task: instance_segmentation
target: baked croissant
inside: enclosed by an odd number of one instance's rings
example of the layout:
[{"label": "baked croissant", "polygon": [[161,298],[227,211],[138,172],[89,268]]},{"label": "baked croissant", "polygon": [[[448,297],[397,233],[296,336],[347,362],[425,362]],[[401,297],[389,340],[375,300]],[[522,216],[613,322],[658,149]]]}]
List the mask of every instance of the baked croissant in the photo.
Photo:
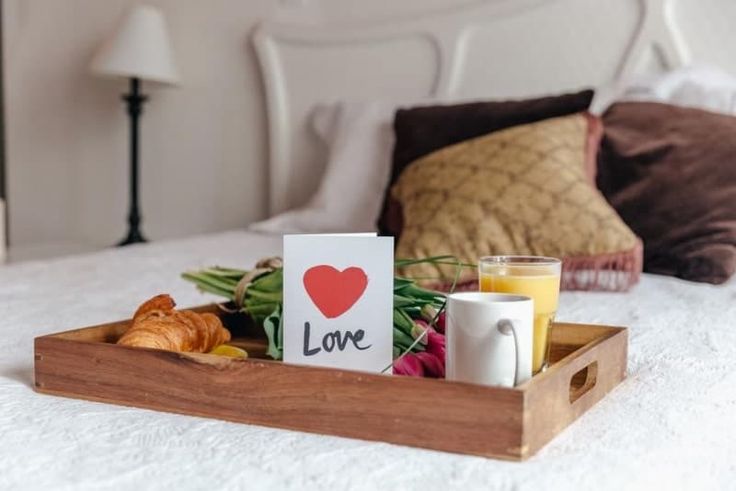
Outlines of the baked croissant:
[{"label": "baked croissant", "polygon": [[175,301],[167,294],[161,294],[150,299],[141,305],[135,313],[131,326],[116,343],[128,346],[143,347],[182,352],[208,352],[217,346],[226,343],[230,340],[230,332],[224,327],[218,317],[210,313],[199,313],[187,310],[175,310]]}]

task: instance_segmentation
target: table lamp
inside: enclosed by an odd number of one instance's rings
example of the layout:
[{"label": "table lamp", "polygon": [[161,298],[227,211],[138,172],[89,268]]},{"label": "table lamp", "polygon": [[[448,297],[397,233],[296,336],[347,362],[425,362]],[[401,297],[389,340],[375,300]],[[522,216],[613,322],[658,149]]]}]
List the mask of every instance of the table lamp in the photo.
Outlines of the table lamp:
[{"label": "table lamp", "polygon": [[148,81],[168,85],[177,85],[179,78],[163,14],[159,9],[146,5],[138,5],[132,9],[114,33],[101,46],[92,61],[91,69],[96,75],[129,79],[129,92],[122,97],[126,104],[130,122],[130,204],[128,220],[129,226],[127,235],[118,245],[122,246],[147,241],[140,230],[141,218],[139,207],[139,194],[138,190],[139,172],[139,118],[147,97],[141,93],[141,81]]}]

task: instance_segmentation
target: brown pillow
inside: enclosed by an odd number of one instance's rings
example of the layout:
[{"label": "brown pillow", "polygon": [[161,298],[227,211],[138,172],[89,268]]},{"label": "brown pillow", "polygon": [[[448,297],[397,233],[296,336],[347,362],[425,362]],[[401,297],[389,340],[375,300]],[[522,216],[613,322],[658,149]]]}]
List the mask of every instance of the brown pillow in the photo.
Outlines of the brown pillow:
[{"label": "brown pillow", "polygon": [[727,280],[736,270],[736,118],[704,111],[658,103],[629,102],[614,104],[604,115],[604,136],[599,156],[598,182],[599,188],[622,217],[644,241],[644,271],[675,276],[689,280],[719,284]]},{"label": "brown pillow", "polygon": [[[641,267],[641,246],[637,237],[624,223],[586,176],[584,161],[590,119],[583,113],[514,127],[440,149],[414,162],[401,174],[391,193],[404,209],[405,227],[397,247],[396,255],[399,259],[452,255],[467,263],[475,263],[479,257],[487,255],[512,254],[553,256],[563,259],[562,288],[624,290],[637,281]],[[421,278],[437,278],[443,283],[454,276],[454,268],[420,264],[406,268],[401,274]],[[466,270],[460,281],[472,281],[476,275],[475,270]]]},{"label": "brown pillow", "polygon": [[[411,162],[441,148],[496,131],[514,126],[585,111],[589,108],[594,94],[593,90],[585,90],[577,93],[523,100],[477,102],[452,105],[441,105],[418,107],[397,110],[394,121],[395,143],[389,189]],[[402,213],[397,203],[391,200],[390,194],[387,190],[378,224],[381,233],[400,237],[402,226]]]}]

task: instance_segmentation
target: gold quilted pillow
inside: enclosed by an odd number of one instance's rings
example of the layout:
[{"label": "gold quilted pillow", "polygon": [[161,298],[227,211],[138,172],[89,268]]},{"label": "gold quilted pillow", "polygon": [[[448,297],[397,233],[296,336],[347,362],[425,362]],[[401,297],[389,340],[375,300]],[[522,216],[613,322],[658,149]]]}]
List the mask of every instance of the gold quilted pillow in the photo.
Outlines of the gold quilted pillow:
[{"label": "gold quilted pillow", "polygon": [[[397,258],[418,258],[449,254],[469,263],[476,263],[479,257],[487,255],[512,254],[555,256],[563,259],[563,289],[625,289],[637,281],[641,268],[641,242],[586,178],[584,167],[588,116],[582,113],[509,128],[444,148],[412,162],[401,175],[392,189],[392,195],[402,205],[404,226],[396,251]],[[414,277],[450,279],[454,276],[454,267],[417,264],[406,268],[402,273]],[[477,273],[466,268],[461,281],[473,281]]]}]

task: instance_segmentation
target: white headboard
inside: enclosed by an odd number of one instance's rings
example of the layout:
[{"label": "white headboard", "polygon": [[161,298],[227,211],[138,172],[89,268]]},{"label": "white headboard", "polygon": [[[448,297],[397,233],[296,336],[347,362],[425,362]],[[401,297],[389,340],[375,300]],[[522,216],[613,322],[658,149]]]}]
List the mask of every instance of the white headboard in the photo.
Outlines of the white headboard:
[{"label": "white headboard", "polygon": [[448,100],[525,97],[617,84],[636,73],[679,66],[688,62],[689,52],[671,15],[672,0],[488,0],[482,3],[400,21],[368,24],[333,25],[262,23],[253,35],[266,92],[269,127],[269,207],[272,214],[304,203],[316,189],[323,171],[324,150],[309,129],[308,117],[315,104],[343,100],[416,100],[424,96]]}]

